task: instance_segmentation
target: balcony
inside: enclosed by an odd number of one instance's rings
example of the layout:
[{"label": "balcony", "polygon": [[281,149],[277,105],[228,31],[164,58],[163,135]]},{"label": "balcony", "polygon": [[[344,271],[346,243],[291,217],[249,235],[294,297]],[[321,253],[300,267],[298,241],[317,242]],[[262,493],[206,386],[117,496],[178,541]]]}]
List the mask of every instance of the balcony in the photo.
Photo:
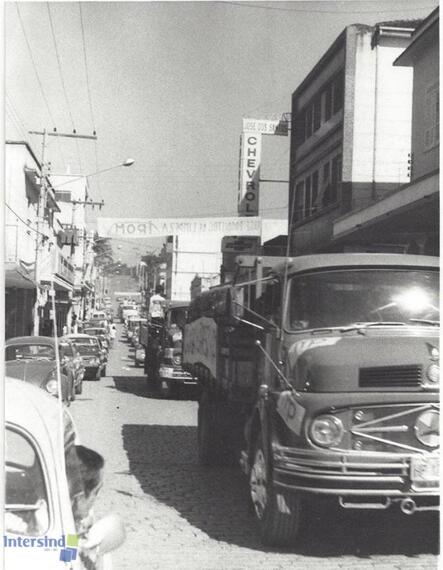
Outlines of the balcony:
[{"label": "balcony", "polygon": [[49,250],[46,246],[41,252],[39,261],[38,276],[40,281],[46,281],[50,282],[54,279],[60,285],[64,285],[65,281],[69,289],[72,289],[75,279],[75,273],[73,265],[68,260],[61,252],[59,248],[53,246]]}]

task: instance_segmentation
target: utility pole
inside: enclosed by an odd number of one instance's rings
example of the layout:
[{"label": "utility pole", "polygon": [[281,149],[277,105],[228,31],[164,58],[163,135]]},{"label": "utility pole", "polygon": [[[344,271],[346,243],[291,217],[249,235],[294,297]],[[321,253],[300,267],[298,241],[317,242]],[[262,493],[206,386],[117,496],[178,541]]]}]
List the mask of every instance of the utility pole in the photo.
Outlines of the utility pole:
[{"label": "utility pole", "polygon": [[38,205],[37,210],[37,233],[35,253],[35,268],[34,273],[36,285],[36,300],[34,306],[34,312],[33,334],[38,336],[40,327],[39,308],[40,281],[41,241],[40,236],[41,234],[40,229],[44,223],[44,215],[46,206],[47,190],[48,187],[47,172],[45,161],[46,137],[51,136],[82,139],[97,140],[96,134],[90,135],[85,135],[77,134],[75,130],[71,133],[58,133],[55,128],[52,133],[43,128],[43,131],[27,131],[31,134],[42,136],[41,176],[41,180]]}]

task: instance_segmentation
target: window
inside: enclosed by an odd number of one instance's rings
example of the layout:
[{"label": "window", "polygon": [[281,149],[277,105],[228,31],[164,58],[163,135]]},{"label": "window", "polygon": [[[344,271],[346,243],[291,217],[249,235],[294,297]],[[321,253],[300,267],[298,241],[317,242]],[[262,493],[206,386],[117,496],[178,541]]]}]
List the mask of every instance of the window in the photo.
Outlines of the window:
[{"label": "window", "polygon": [[14,345],[6,347],[6,361],[19,360],[55,360],[55,353],[53,347],[48,345]]},{"label": "window", "polygon": [[321,95],[317,96],[317,97],[314,102],[313,111],[313,130],[314,132],[318,130],[320,128],[321,124]]},{"label": "window", "polygon": [[41,463],[38,454],[28,438],[8,427],[5,433],[5,472],[6,482],[5,505],[5,515],[4,519],[6,531],[12,533],[30,536],[40,536],[45,534],[49,527],[49,513],[47,491]]},{"label": "window", "polygon": [[294,210],[293,215],[294,222],[303,219],[303,214],[304,192],[304,181],[297,183],[296,187],[295,198],[295,202],[293,206]]},{"label": "window", "polygon": [[313,111],[313,107],[311,106],[307,109],[306,113],[305,134],[305,139],[307,139],[311,136],[313,131],[312,128]]},{"label": "window", "polygon": [[343,73],[339,73],[336,77],[333,82],[333,112],[334,114],[338,112],[343,108],[344,100],[344,77]]},{"label": "window", "polygon": [[324,93],[325,111],[324,120],[327,121],[332,117],[332,112],[333,104],[332,106],[333,94],[332,86],[333,85],[329,84],[326,89]]},{"label": "window", "polygon": [[319,181],[319,175],[318,171],[314,171],[312,175],[312,187],[311,194],[312,192],[311,205],[311,214],[314,214],[317,210],[318,191]]},{"label": "window", "polygon": [[309,175],[305,180],[305,194],[304,213],[304,217],[308,217],[310,216],[311,208],[311,179]]},{"label": "window", "polygon": [[309,138],[326,122],[343,108],[344,100],[344,75],[341,71],[335,78],[328,83],[323,90],[314,97],[298,114],[295,123],[296,132],[295,137],[296,146],[300,146],[303,142]]},{"label": "window", "polygon": [[434,147],[439,144],[439,87],[437,83],[427,89],[425,99],[425,121],[424,142],[424,146],[426,150]]},{"label": "window", "polygon": [[322,189],[321,204],[322,208],[323,207],[327,206],[330,202],[331,185],[330,174],[330,163],[328,162],[323,165]]},{"label": "window", "polygon": [[332,162],[331,175],[331,191],[330,202],[333,203],[337,202],[338,198],[338,191],[341,180],[342,159],[341,155],[337,155],[337,156],[333,158]]},{"label": "window", "polygon": [[438,272],[422,270],[379,269],[375,267],[369,270],[354,269],[323,271],[294,277],[290,283],[289,328],[293,330],[337,326],[347,326],[357,323],[395,322],[408,324],[412,326],[420,326],[422,320],[439,321],[439,301]]}]

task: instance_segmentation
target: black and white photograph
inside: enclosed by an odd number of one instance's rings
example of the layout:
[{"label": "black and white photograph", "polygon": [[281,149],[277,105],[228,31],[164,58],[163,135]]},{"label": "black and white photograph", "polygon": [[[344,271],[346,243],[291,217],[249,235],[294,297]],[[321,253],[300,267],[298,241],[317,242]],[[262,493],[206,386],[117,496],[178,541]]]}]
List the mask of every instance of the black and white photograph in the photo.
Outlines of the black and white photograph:
[{"label": "black and white photograph", "polygon": [[3,12],[2,308],[3,342],[3,531],[0,566],[7,570],[347,570],[437,570],[440,561],[439,174],[439,0],[376,0],[4,1]]}]

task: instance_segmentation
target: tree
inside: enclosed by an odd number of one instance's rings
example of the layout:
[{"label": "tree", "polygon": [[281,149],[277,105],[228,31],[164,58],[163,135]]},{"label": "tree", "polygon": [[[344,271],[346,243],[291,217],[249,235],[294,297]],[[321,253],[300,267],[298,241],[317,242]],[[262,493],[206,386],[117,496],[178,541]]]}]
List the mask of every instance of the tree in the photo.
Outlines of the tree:
[{"label": "tree", "polygon": [[96,233],[94,240],[93,250],[95,253],[95,264],[104,268],[107,266],[114,264],[113,253],[112,249],[111,238],[104,238],[100,237]]}]

